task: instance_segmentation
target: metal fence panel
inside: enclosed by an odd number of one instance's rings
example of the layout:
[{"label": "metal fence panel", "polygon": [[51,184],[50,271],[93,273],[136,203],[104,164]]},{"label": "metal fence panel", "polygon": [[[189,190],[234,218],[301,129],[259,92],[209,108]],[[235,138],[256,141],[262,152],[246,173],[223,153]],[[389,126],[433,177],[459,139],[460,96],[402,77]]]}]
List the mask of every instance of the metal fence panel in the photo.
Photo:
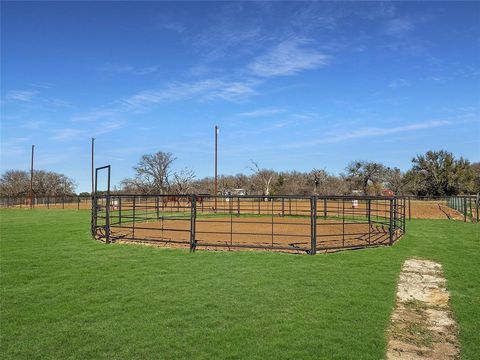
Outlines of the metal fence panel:
[{"label": "metal fence panel", "polygon": [[188,195],[107,195],[96,195],[92,215],[92,223],[97,225],[91,235],[100,240],[148,242],[163,246],[188,248],[192,251],[196,249],[249,249],[278,250],[299,253],[314,254],[319,251],[328,251],[386,245],[391,245],[402,236],[405,230],[406,203],[405,198],[395,197],[321,196],[210,196]]}]

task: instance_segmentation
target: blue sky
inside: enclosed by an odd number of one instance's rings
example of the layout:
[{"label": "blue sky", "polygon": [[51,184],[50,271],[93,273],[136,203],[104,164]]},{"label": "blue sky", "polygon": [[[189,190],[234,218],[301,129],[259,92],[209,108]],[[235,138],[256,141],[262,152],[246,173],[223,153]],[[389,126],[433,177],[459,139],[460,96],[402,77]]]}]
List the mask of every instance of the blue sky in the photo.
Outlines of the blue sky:
[{"label": "blue sky", "polygon": [[64,173],[77,181],[79,191],[88,191],[90,186],[90,137],[97,137],[97,165],[112,164],[113,182],[132,175],[132,167],[143,153],[170,151],[178,158],[174,168],[192,168],[199,178],[213,174],[213,126],[219,124],[219,170],[225,174],[245,173],[251,158],[267,169],[305,171],[320,167],[335,173],[342,171],[350,160],[365,159],[378,161],[407,170],[413,156],[431,149],[446,149],[474,161],[479,161],[480,118],[479,113],[480,85],[480,2],[383,3],[273,2],[249,3],[62,2],[36,3],[1,2],[1,171],[12,168],[29,169],[30,144],[36,144],[36,167]]}]

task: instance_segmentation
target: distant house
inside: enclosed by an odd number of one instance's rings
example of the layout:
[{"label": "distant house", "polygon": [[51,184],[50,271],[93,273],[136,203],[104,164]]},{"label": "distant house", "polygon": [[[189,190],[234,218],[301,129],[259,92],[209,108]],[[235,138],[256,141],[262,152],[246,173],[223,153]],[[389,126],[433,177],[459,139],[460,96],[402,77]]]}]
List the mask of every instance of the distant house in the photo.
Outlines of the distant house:
[{"label": "distant house", "polygon": [[225,195],[239,196],[243,196],[247,195],[247,193],[245,189],[240,189],[241,188],[237,189],[232,189],[225,192]]},{"label": "distant house", "polygon": [[382,191],[382,195],[385,196],[393,196],[395,195],[394,191],[393,191],[389,189],[383,189]]}]

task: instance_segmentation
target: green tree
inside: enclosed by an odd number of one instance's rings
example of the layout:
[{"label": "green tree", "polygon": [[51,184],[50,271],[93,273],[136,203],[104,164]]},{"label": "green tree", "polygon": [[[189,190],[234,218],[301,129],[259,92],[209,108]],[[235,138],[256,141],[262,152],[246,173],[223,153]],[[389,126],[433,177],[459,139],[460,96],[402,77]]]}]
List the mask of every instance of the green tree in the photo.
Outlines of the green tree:
[{"label": "green tree", "polygon": [[412,159],[412,169],[408,171],[405,177],[405,182],[408,183],[411,190],[418,195],[423,196],[446,196],[472,192],[474,188],[475,173],[469,162],[462,157],[456,160],[453,154],[444,150],[438,151],[429,151],[423,155],[418,155]]}]

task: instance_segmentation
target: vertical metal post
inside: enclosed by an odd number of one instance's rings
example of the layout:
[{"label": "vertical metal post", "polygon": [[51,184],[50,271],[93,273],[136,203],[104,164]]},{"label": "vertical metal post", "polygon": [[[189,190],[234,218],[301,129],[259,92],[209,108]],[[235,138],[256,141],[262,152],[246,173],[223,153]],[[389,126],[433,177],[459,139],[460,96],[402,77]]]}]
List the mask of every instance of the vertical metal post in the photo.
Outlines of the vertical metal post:
[{"label": "vertical metal post", "polygon": [[345,199],[342,199],[342,247],[346,246],[345,245]]},{"label": "vertical metal post", "polygon": [[282,197],[281,202],[281,210],[282,218],[285,214],[284,213],[284,197]]},{"label": "vertical metal post", "polygon": [[390,199],[390,205],[389,218],[389,245],[392,245],[393,243],[393,199]]},{"label": "vertical metal post", "polygon": [[470,218],[470,222],[474,223],[473,222],[473,218],[472,203],[472,198],[470,197],[468,198],[469,202],[469,208]]},{"label": "vertical metal post", "polygon": [[155,200],[156,212],[156,216],[158,220],[159,218],[159,196],[156,196]]},{"label": "vertical metal post", "polygon": [[230,219],[230,244],[232,247],[233,243],[233,197],[230,196],[228,199]]},{"label": "vertical metal post", "polygon": [[77,210],[80,210],[80,200],[81,200],[79,196],[77,196]]},{"label": "vertical metal post", "polygon": [[237,196],[237,216],[240,216],[240,198],[241,197]]},{"label": "vertical metal post", "polygon": [[480,198],[478,193],[476,196],[476,202],[475,200],[476,206],[475,204],[476,210],[476,221],[478,224],[479,220],[479,209],[480,205],[479,207],[480,200],[479,202]]},{"label": "vertical metal post", "polygon": [[324,217],[326,220],[328,212],[327,209],[327,200],[325,197],[324,202]]},{"label": "vertical metal post", "polygon": [[105,229],[105,239],[107,244],[111,243],[110,242],[110,193],[108,192],[106,196],[106,210]]},{"label": "vertical metal post", "polygon": [[65,209],[65,204],[66,188],[66,180],[64,180],[64,189],[62,199],[62,209]]},{"label": "vertical metal post", "polygon": [[398,226],[398,199],[396,198],[394,198],[394,234],[396,237]]},{"label": "vertical metal post", "polygon": [[216,213],[217,209],[217,205],[218,185],[218,156],[217,158],[218,152],[218,127],[219,126],[215,125],[215,154],[214,159],[215,165],[214,163],[215,171],[214,169],[215,174],[214,181],[214,188],[215,204],[214,209]]},{"label": "vertical metal post", "polygon": [[371,199],[368,199],[367,202],[367,209],[368,227],[368,242],[370,245],[371,235]]},{"label": "vertical metal post", "polygon": [[122,222],[122,201],[121,201],[122,199],[120,195],[118,198],[118,222],[120,226]]},{"label": "vertical metal post", "polygon": [[110,243],[110,203],[111,205],[110,198],[110,188],[111,172],[111,168],[109,164],[106,168],[107,168],[108,173],[107,180],[107,188],[106,209],[106,222],[105,226],[106,238],[106,244]]},{"label": "vertical metal post", "polygon": [[92,198],[94,194],[94,146],[95,138],[92,137],[91,140],[91,170],[92,194]]},{"label": "vertical metal post", "polygon": [[317,197],[313,195],[310,199],[311,211],[311,248],[309,253],[312,255],[316,255],[317,243],[317,225],[316,221],[317,215]]},{"label": "vertical metal post", "polygon": [[99,171],[95,170],[94,174],[94,190],[92,194],[92,219],[91,224],[92,222],[92,228],[91,232],[93,237],[96,238],[97,218],[98,214],[97,195],[97,188],[98,172]]},{"label": "vertical metal post", "polygon": [[274,203],[273,199],[269,199],[271,200],[271,234],[272,250],[274,246]]},{"label": "vertical metal post", "polygon": [[196,243],[195,237],[196,221],[196,199],[195,195],[191,195],[191,212],[190,241],[190,249],[191,251],[195,251]]},{"label": "vertical metal post", "polygon": [[34,151],[35,145],[32,145],[31,150],[31,164],[30,183],[30,208],[33,208],[33,183],[34,165]]},{"label": "vertical metal post", "polygon": [[411,198],[412,197],[408,196],[408,219],[411,220]]},{"label": "vertical metal post", "polygon": [[132,204],[133,209],[132,210],[132,228],[133,226],[132,233],[132,238],[135,239],[135,215],[136,201],[136,197],[134,194]]},{"label": "vertical metal post", "polygon": [[468,221],[467,220],[467,204],[466,197],[463,197],[463,206],[464,222]]},{"label": "vertical metal post", "polygon": [[92,181],[91,187],[92,185],[91,192],[91,205],[92,211],[91,209],[92,215],[91,225],[92,227],[92,235],[95,239],[96,227],[97,210],[96,189],[96,180],[97,182],[96,174],[94,166],[94,138],[92,138],[91,141],[91,183]]}]

